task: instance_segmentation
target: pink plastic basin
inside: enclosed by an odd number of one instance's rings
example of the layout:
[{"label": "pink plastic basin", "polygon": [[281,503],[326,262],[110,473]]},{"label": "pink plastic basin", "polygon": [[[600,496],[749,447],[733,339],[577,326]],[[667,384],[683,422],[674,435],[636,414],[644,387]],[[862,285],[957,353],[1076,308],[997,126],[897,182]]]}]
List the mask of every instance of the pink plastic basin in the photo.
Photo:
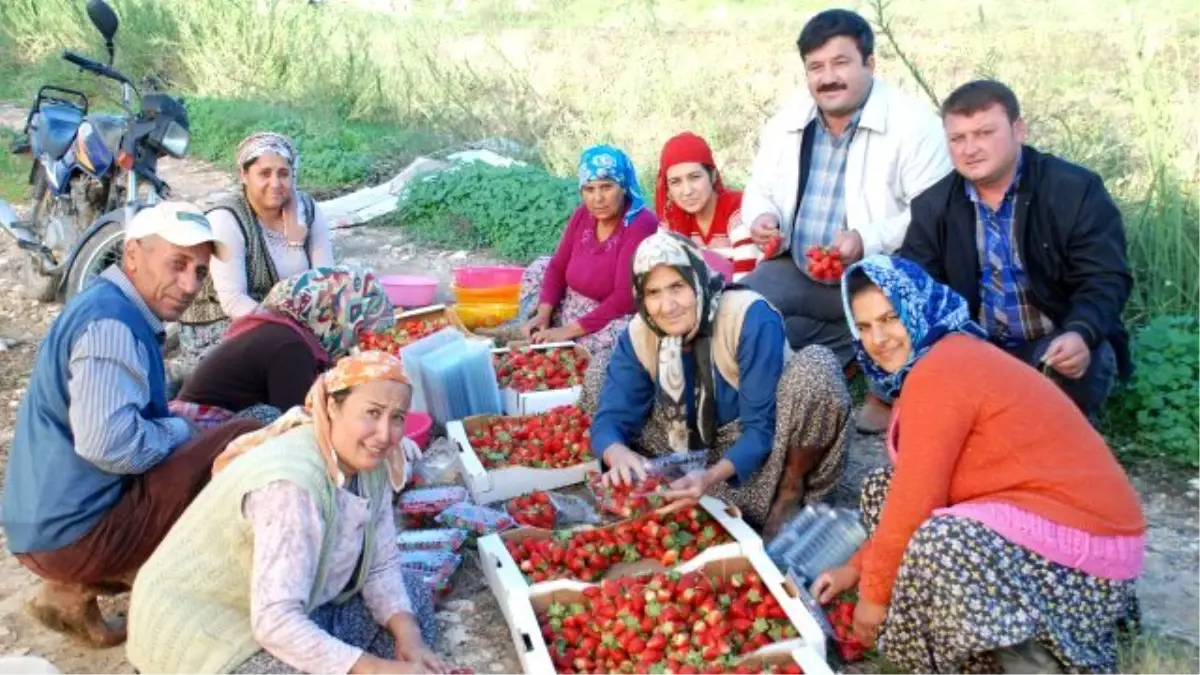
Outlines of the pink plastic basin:
[{"label": "pink plastic basin", "polygon": [[432,304],[437,291],[438,281],[435,277],[412,275],[386,275],[378,278],[384,289],[385,293],[394,306],[408,308],[415,308],[422,307]]},{"label": "pink plastic basin", "polygon": [[423,449],[427,446],[431,438],[432,425],[433,421],[430,415],[426,413],[417,411],[411,411],[406,414],[404,429],[404,435],[415,442]]},{"label": "pink plastic basin", "polygon": [[453,270],[455,284],[460,287],[476,289],[503,286],[519,285],[525,268],[517,266],[490,266],[486,267],[474,266],[468,266]]}]

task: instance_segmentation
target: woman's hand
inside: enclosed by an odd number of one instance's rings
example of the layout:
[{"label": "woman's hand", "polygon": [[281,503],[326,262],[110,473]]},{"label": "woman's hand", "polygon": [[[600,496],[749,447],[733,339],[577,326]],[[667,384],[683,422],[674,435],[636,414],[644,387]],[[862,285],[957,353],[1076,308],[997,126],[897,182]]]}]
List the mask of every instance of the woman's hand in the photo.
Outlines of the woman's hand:
[{"label": "woman's hand", "polygon": [[415,672],[442,674],[449,672],[452,668],[423,643],[408,649],[404,649],[398,644],[396,650],[398,660],[416,665],[420,669]]},{"label": "woman's hand", "polygon": [[613,444],[603,452],[603,458],[609,469],[602,478],[603,485],[632,485],[637,480],[644,479],[647,473],[644,458],[627,447],[620,444]]},{"label": "woman's hand", "polygon": [[383,659],[364,653],[351,668],[349,672],[354,675],[415,675],[428,672],[445,673],[447,670],[435,670],[421,662],[417,661],[395,660]]},{"label": "woman's hand", "polygon": [[846,591],[857,586],[859,579],[859,570],[852,565],[844,565],[837,568],[823,572],[819,575],[810,588],[811,595],[822,605],[827,604]]},{"label": "woman's hand", "polygon": [[668,491],[664,494],[665,498],[672,501],[679,500],[699,500],[705,493],[709,487],[708,472],[704,470],[690,472],[670,484]]},{"label": "woman's hand", "polygon": [[532,335],[532,341],[536,344],[560,342],[570,341],[582,334],[572,325],[556,328],[546,328],[538,331]]},{"label": "woman's hand", "polygon": [[548,309],[548,306],[540,305],[535,314],[530,320],[523,324],[521,329],[524,336],[532,339],[538,333],[547,329],[550,325],[552,310]]},{"label": "woman's hand", "polygon": [[865,646],[869,648],[873,647],[881,627],[886,617],[888,609],[887,605],[879,605],[866,600],[860,597],[853,618],[853,629],[855,637]]}]

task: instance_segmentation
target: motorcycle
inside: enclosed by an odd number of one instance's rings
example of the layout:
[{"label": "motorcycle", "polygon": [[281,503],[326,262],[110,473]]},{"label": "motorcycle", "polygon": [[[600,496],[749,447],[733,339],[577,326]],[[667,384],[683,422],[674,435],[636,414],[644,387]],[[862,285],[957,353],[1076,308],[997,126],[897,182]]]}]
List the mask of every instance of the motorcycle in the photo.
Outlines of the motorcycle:
[{"label": "motorcycle", "polygon": [[120,23],[115,11],[103,0],[88,0],[87,17],[104,38],[108,55],[107,64],[64,50],[61,58],[98,76],[120,84],[123,115],[91,113],[86,93],[50,84],[40,87],[26,121],[24,140],[12,144],[14,153],[31,155],[32,214],[27,221],[21,221],[12,207],[0,200],[0,229],[11,236],[26,254],[23,284],[26,297],[48,302],[73,296],[122,255],[124,226],[139,210],[168,197],[170,188],[156,173],[158,160],[167,156],[178,158],[185,156],[190,142],[189,120],[183,99],[159,92],[141,93],[129,78],[112,67],[115,56],[114,39]]}]

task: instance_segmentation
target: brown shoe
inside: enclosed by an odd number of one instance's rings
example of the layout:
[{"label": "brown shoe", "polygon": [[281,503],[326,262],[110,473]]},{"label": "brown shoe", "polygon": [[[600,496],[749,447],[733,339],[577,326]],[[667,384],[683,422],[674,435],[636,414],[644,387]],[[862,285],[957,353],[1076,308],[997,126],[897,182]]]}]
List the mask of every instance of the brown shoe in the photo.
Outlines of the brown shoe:
[{"label": "brown shoe", "polygon": [[890,421],[892,410],[891,406],[869,392],[856,418],[856,428],[860,433],[869,434],[880,434],[886,430]]},{"label": "brown shoe", "polygon": [[98,589],[80,584],[67,584],[44,581],[35,595],[27,601],[27,609],[32,616],[49,629],[74,635],[90,646],[97,648],[107,648],[122,644],[126,639],[126,630],[123,620],[112,626],[104,619],[97,601]]}]

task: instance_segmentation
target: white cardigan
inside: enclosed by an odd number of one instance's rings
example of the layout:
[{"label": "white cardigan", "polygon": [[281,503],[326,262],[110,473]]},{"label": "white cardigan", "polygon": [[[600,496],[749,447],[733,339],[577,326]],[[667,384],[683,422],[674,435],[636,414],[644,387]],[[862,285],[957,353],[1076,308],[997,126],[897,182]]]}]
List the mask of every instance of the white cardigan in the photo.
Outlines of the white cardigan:
[{"label": "white cardigan", "polygon": [[[848,228],[861,234],[865,255],[894,253],[901,245],[910,221],[909,203],[918,195],[952,170],[941,120],[922,102],[901,91],[892,89],[876,77],[850,146],[845,169],[845,209]],[[747,225],[763,214],[773,214],[779,219],[784,252],[791,242],[798,195],[799,163],[803,130],[817,116],[816,104],[805,88],[767,122],[760,134],[759,148],[743,198],[742,215]]]}]

